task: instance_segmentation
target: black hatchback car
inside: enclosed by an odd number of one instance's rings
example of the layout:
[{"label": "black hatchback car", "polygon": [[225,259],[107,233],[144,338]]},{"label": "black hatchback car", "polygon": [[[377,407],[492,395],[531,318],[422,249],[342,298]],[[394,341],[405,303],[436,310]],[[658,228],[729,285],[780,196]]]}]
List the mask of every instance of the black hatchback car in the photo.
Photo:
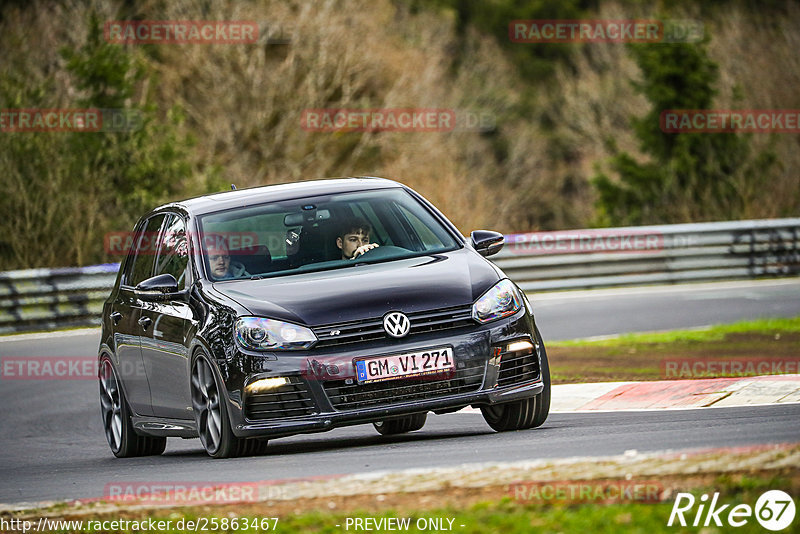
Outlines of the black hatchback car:
[{"label": "black hatchback car", "polygon": [[143,217],[135,227],[129,254],[122,263],[113,291],[104,306],[99,361],[101,411],[108,444],[118,458],[162,453],[168,437],[199,438],[208,454],[216,458],[263,453],[269,438],[329,430],[340,426],[370,423],[383,435],[422,429],[428,413],[442,414],[479,406],[487,423],[497,431],[526,429],[541,425],[549,415],[550,383],[547,356],[526,295],[485,257],[500,251],[504,237],[496,232],[476,231],[467,239],[430,203],[402,183],[376,178],[352,178],[277,185],[215,194],[162,206]]}]

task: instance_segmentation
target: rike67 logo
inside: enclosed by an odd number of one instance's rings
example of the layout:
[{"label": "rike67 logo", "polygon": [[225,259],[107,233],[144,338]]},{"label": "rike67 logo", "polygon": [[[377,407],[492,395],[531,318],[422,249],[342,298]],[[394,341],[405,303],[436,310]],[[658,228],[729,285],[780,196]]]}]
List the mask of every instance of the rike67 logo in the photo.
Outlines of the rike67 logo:
[{"label": "rike67 logo", "polygon": [[786,492],[779,490],[771,490],[762,494],[757,501],[754,508],[747,504],[739,504],[735,505],[719,503],[719,493],[715,492],[711,498],[706,494],[701,495],[699,499],[689,493],[678,493],[670,514],[667,526],[691,526],[696,527],[723,526],[740,527],[745,525],[754,517],[762,527],[771,531],[780,531],[791,525],[795,517],[796,510],[794,501]]}]

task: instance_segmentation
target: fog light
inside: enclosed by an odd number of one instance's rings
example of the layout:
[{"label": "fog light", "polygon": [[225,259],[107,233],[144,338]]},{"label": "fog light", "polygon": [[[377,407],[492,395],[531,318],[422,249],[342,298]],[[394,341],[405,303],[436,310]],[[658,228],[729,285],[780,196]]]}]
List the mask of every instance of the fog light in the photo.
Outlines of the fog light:
[{"label": "fog light", "polygon": [[289,380],[284,377],[274,377],[272,378],[266,378],[255,381],[247,385],[245,389],[249,393],[263,393],[280,387],[289,384]]},{"label": "fog light", "polygon": [[521,340],[510,343],[506,348],[506,352],[513,352],[532,351],[533,347],[533,344],[526,340]]}]

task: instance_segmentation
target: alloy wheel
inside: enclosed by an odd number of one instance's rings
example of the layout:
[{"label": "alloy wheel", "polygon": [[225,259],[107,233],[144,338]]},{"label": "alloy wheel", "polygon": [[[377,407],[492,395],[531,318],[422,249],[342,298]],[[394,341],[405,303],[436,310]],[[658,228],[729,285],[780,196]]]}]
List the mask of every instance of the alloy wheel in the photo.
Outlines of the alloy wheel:
[{"label": "alloy wheel", "polygon": [[191,379],[192,387],[192,402],[198,427],[198,432],[203,445],[208,452],[216,452],[220,447],[222,428],[222,416],[221,401],[213,371],[205,358],[198,357],[193,367]]},{"label": "alloy wheel", "polygon": [[113,451],[119,451],[122,444],[122,399],[118,381],[112,365],[107,359],[103,359],[100,370],[99,377],[101,408],[102,419],[106,437],[110,446]]}]

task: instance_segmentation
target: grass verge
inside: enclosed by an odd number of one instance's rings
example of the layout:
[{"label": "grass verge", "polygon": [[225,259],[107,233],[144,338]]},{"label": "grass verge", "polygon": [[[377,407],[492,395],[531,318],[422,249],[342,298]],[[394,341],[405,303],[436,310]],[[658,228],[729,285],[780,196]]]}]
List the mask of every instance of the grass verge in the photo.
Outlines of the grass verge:
[{"label": "grass verge", "polygon": [[[608,339],[567,341],[548,343],[545,338],[554,383],[657,380],[681,378],[705,378],[732,376],[754,376],[765,373],[756,365],[747,366],[748,362],[783,362],[783,365],[770,367],[796,374],[800,356],[800,317],[785,319],[766,319],[714,326],[704,329],[682,330],[655,333],[627,334]],[[719,365],[708,366],[703,375],[671,375],[665,372],[665,362],[691,362],[702,361],[744,363],[735,373],[731,366]]]},{"label": "grass verge", "polygon": [[[698,528],[671,528],[666,525],[679,493],[692,493],[697,505],[685,514],[691,525],[702,496],[718,493],[718,506],[744,504],[753,507],[764,492],[779,489],[794,497],[800,490],[800,470],[797,462],[800,444],[784,444],[668,453],[635,453],[616,456],[487,464],[469,469],[445,468],[391,472],[379,478],[360,475],[325,480],[289,481],[278,487],[284,490],[262,494],[263,500],[225,504],[213,503],[189,506],[143,505],[141,500],[61,503],[52,506],[0,514],[0,521],[29,521],[32,526],[46,518],[50,526],[55,521],[73,521],[71,527],[41,531],[80,532],[134,532],[154,529],[134,526],[130,522],[162,522],[160,532],[241,532],[324,533],[405,531],[410,532],[443,531],[470,533],[575,532],[695,532]],[[764,532],[753,517],[739,532]],[[729,530],[724,528],[701,530],[706,533]]]},{"label": "grass verge", "polygon": [[[449,501],[445,506],[428,506],[415,494],[372,496],[370,504],[355,498],[356,507],[350,506],[340,498],[314,503],[296,502],[296,513],[277,513],[266,503],[241,509],[233,507],[199,507],[97,516],[83,519],[83,527],[51,531],[82,533],[98,532],[102,521],[114,521],[123,517],[144,524],[148,520],[170,522],[161,532],[258,532],[303,533],[386,532],[397,531],[414,532],[447,531],[467,534],[549,532],[638,533],[699,531],[691,525],[698,506],[685,514],[689,526],[684,529],[666,526],[678,491],[691,493],[699,504],[702,494],[710,495],[719,492],[719,505],[729,504],[728,510],[739,503],[754,507],[760,495],[769,490],[779,489],[795,496],[800,488],[800,472],[792,470],[737,473],[727,473],[723,475],[673,477],[659,481],[667,488],[661,499],[654,502],[624,498],[569,498],[570,493],[578,495],[582,487],[594,488],[586,494],[595,495],[628,485],[624,479],[574,484],[575,491],[559,492],[558,486],[540,485],[538,490],[515,496],[497,487],[499,495],[482,497],[477,501],[468,497],[462,505],[453,498],[459,492],[451,492],[447,499],[439,498],[435,502]],[[735,530],[745,533],[765,531],[753,516],[746,525]],[[102,532],[137,532],[129,523]],[[702,532],[724,532],[729,528],[722,513],[723,527]],[[69,520],[71,515],[67,512],[60,517]]]}]

